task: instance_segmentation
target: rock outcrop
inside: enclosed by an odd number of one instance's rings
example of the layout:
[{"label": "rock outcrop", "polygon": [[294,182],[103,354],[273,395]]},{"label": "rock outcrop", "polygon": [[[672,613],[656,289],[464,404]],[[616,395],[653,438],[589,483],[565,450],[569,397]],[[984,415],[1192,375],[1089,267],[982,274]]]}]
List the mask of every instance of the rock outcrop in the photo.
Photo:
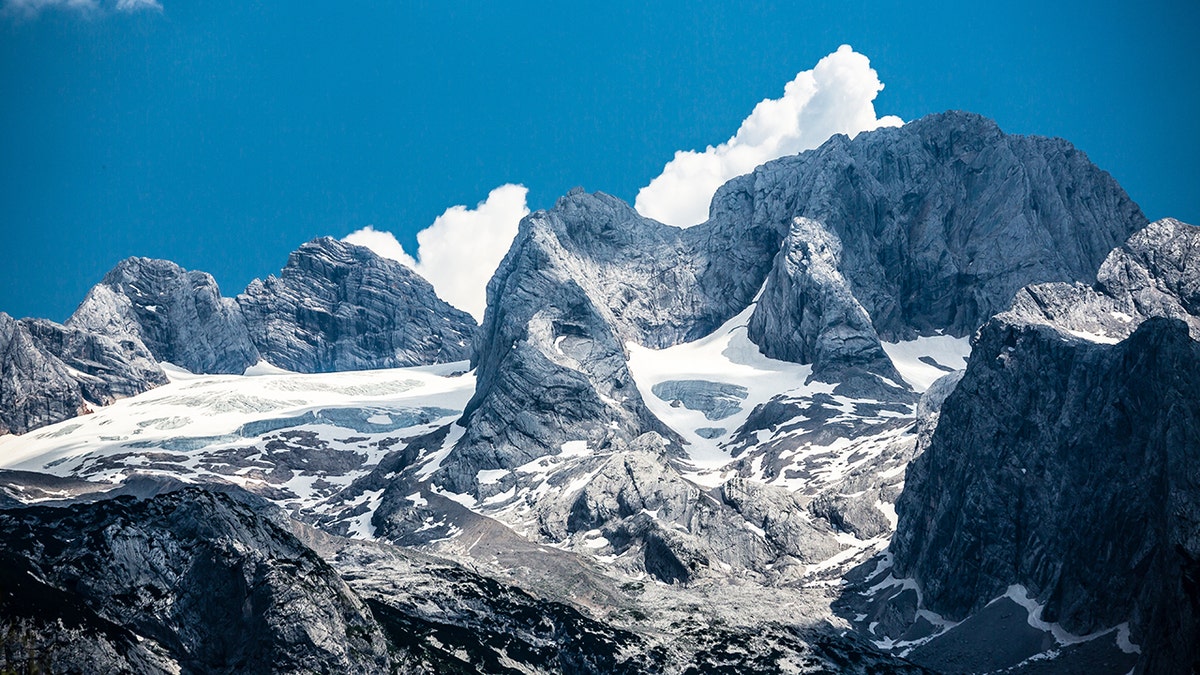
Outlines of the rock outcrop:
[{"label": "rock outcrop", "polygon": [[798,216],[793,222],[748,325],[749,336],[766,356],[786,361],[815,364],[811,379],[832,383],[847,384],[859,379],[855,388],[883,390],[889,387],[878,378],[888,378],[893,384],[903,382],[881,345],[870,316],[855,297],[849,284],[840,271],[842,248],[839,236],[815,221]]},{"label": "rock outcrop", "polygon": [[1157,316],[1175,318],[1185,322],[1193,339],[1200,340],[1200,228],[1172,219],[1164,219],[1151,224],[1131,237],[1121,246],[1112,251],[1101,266],[1092,285],[1056,283],[1031,286],[1023,289],[1017,294],[1007,314],[1015,321],[1046,324],[1090,339],[1116,341],[1128,337],[1144,319]]},{"label": "rock outcrop", "polygon": [[985,324],[977,336],[969,366],[954,391],[946,399],[926,451],[911,464],[897,508],[899,523],[891,544],[895,576],[914,578],[926,607],[956,621],[972,615],[1017,584],[1041,607],[1040,619],[1082,636],[1127,624],[1144,672],[1183,672],[1199,663],[1200,609],[1196,581],[1200,576],[1200,342],[1188,333],[1195,324],[1200,272],[1195,256],[1200,228],[1163,220],[1138,233],[1108,257],[1094,286],[1049,284],[1023,289],[1011,309]]},{"label": "rock outcrop", "polygon": [[233,299],[222,297],[214,279],[208,273],[185,270],[171,261],[142,258],[128,258],[120,263],[95,286],[67,322],[70,327],[110,337],[129,336],[139,339],[158,361],[169,362],[195,373],[221,373],[240,374],[259,361],[259,354],[251,340],[239,307]]},{"label": "rock outcrop", "polygon": [[68,327],[44,319],[14,319],[0,312],[0,433],[21,433],[89,412],[89,405],[106,405],[117,399],[134,395],[167,382],[166,377],[153,358],[136,338],[116,339]]},{"label": "rock outcrop", "polygon": [[3,580],[4,657],[9,668],[34,664],[51,672],[386,672],[390,663],[387,641],[368,608],[350,590],[329,565],[302,544],[282,525],[230,496],[192,488],[141,501],[128,497],[63,508],[33,507],[0,512],[0,574]]},{"label": "rock outcrop", "polygon": [[380,257],[368,249],[325,237],[308,242],[292,253],[280,276],[253,281],[237,299],[253,341],[262,357],[278,367],[305,373],[400,367],[457,361],[468,358],[475,320],[438,298],[430,284],[403,264]]}]

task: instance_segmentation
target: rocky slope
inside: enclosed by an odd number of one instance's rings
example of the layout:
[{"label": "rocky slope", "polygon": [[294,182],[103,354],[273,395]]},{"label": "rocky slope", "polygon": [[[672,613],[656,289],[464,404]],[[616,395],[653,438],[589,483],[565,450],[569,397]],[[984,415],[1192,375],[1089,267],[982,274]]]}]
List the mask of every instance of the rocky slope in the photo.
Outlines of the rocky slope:
[{"label": "rocky slope", "polygon": [[89,412],[94,405],[106,405],[117,399],[135,395],[166,382],[166,377],[138,339],[115,339],[39,319],[16,320],[0,312],[0,434],[21,433]]},{"label": "rocky slope", "polygon": [[[894,595],[890,606],[910,618],[876,634],[915,646],[910,658],[937,668],[960,667],[974,659],[980,668],[989,642],[982,628],[1001,605],[1023,604],[1031,625],[1044,624],[1061,632],[1048,645],[1035,642],[993,663],[993,668],[1008,667],[1051,648],[1116,639],[1125,656],[1112,649],[1105,668],[1091,662],[1096,671],[1125,672],[1135,662],[1143,672],[1186,672],[1200,662],[1197,580],[1200,567],[1200,343],[1188,331],[1197,321],[1195,294],[1200,278],[1194,254],[1200,244],[1200,228],[1163,220],[1138,233],[1106,259],[1094,286],[1051,284],[1029,287],[1017,295],[1012,309],[989,321],[978,333],[968,369],[945,403],[926,451],[911,464],[897,508],[899,523],[891,544],[890,577],[914,584],[920,604]],[[962,625],[928,642],[913,625],[920,608]],[[890,586],[880,571],[865,584],[878,590]]]},{"label": "rocky slope", "polygon": [[465,360],[476,324],[470,316],[439,299],[428,282],[400,263],[379,257],[370,250],[325,237],[307,243],[291,254],[280,276],[254,281],[236,298],[247,323],[252,340],[265,360],[279,367],[298,372],[326,372],[398,367]]},{"label": "rocky slope", "polygon": [[4,657],[9,668],[31,666],[53,672],[385,672],[390,660],[384,635],[365,606],[326,563],[296,540],[285,526],[257,514],[253,508],[226,495],[190,489],[143,501],[125,497],[65,508],[29,507],[0,513],[3,585]]}]

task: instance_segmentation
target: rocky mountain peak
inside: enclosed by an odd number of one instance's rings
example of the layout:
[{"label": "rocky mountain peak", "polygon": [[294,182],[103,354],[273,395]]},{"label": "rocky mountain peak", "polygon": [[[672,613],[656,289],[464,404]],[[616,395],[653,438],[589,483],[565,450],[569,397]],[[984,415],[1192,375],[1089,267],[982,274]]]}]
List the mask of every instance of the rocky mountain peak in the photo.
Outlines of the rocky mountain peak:
[{"label": "rocky mountain peak", "polygon": [[68,321],[69,326],[106,335],[123,335],[139,339],[158,361],[168,362],[197,373],[241,373],[259,360],[259,354],[248,333],[245,320],[235,301],[223,297],[215,280],[207,273],[186,270],[171,261],[133,257],[119,262],[88,295]]},{"label": "rocky mountain peak", "polygon": [[252,281],[236,301],[246,319],[251,339],[265,359],[282,368],[303,372],[322,372],[396,367],[463,360],[469,356],[471,339],[477,325],[471,317],[440,299],[427,281],[401,263],[380,257],[369,249],[325,237],[306,243],[290,255],[288,263],[278,277]]}]

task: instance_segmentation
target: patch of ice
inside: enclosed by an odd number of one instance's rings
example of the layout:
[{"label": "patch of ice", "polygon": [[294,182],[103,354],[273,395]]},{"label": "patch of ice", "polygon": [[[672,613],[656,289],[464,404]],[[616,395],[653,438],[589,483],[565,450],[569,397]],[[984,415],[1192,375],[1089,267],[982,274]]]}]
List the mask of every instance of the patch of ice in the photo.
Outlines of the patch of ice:
[{"label": "patch of ice", "polygon": [[702,412],[672,405],[652,394],[653,387],[665,381],[694,379],[743,386],[748,393],[738,413],[721,421],[723,427],[732,430],[740,428],[754,408],[780,393],[795,392],[799,395],[833,391],[833,386],[818,382],[806,387],[805,382],[811,373],[811,366],[775,360],[762,355],[757,345],[748,338],[746,327],[756,305],[752,303],[708,336],[692,342],[661,349],[651,349],[629,341],[626,345],[630,355],[628,366],[642,397],[651,412],[687,441],[685,448],[691,465],[702,470],[718,469],[729,463],[733,457],[719,445],[729,434],[704,439],[696,430],[712,426]]},{"label": "patch of ice", "polygon": [[503,478],[511,473],[508,469],[498,469],[490,470],[484,469],[477,472],[477,481],[482,485],[490,485],[498,482]]},{"label": "patch of ice", "polygon": [[246,368],[243,374],[245,376],[291,375],[293,372],[276,366],[265,360],[260,359],[257,363]]},{"label": "patch of ice", "polygon": [[[940,335],[920,337],[914,340],[895,343],[881,343],[885,351],[904,380],[918,392],[924,392],[935,381],[952,370],[960,370],[966,367],[966,362],[971,350],[969,338],[956,338],[951,336]],[[943,367],[934,366],[926,361],[931,361]]]}]

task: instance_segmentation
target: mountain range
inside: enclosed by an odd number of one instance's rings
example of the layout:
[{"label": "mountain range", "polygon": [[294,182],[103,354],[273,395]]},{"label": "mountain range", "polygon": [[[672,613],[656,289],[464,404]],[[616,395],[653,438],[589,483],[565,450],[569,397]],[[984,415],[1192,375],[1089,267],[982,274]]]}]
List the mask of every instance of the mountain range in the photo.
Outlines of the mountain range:
[{"label": "mountain range", "polygon": [[127,258],[106,275],[65,323],[0,317],[0,619],[5,622],[4,668],[81,672],[999,672],[1176,673],[1200,668],[1200,228],[1169,219],[1151,223],[1114,180],[1065,140],[1006,134],[980,115],[950,112],[850,137],[836,135],[817,149],[769,162],[717,190],[706,222],[683,230],[643,217],[618,197],[576,189],[525,219],[489,284],[483,324],[438,298],[432,286],[406,266],[329,237],[302,244],[280,273],[225,298],[210,275],[156,259]]}]

